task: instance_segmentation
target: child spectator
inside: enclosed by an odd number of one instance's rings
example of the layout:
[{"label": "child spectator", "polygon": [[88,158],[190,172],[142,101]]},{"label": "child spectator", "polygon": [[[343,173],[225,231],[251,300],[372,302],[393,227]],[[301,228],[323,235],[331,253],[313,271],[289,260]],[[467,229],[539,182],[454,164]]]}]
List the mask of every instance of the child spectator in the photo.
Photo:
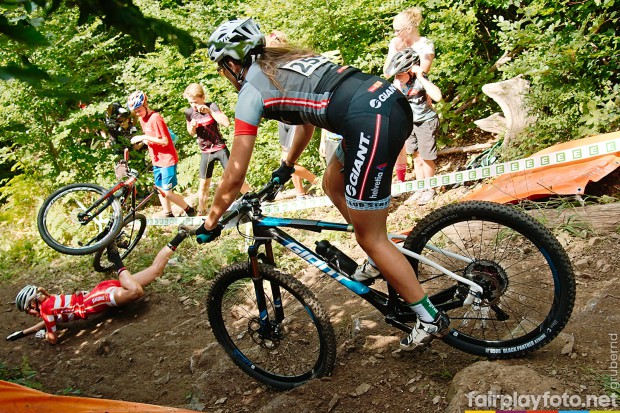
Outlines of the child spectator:
[{"label": "child spectator", "polygon": [[174,193],[173,189],[177,184],[177,171],[178,155],[171,138],[169,130],[160,114],[150,109],[147,103],[147,96],[141,91],[136,91],[129,96],[127,104],[129,109],[135,112],[139,119],[144,135],[134,136],[130,142],[134,144],[143,143],[147,144],[153,168],[155,184],[164,194],[159,196],[165,217],[173,217],[171,202],[182,208],[188,216],[196,216],[196,210],[187,204],[181,195]]},{"label": "child spectator", "polygon": [[[185,115],[188,133],[192,136],[196,136],[196,140],[201,153],[201,158],[199,171],[198,210],[199,215],[203,215],[206,211],[208,195],[215,162],[219,161],[224,169],[227,165],[230,154],[224,139],[219,130],[218,124],[227,127],[231,125],[228,118],[214,102],[206,102],[204,89],[200,84],[192,83],[185,90],[183,95],[190,104],[190,108],[185,110]],[[245,182],[240,193],[247,193],[251,188]]]}]

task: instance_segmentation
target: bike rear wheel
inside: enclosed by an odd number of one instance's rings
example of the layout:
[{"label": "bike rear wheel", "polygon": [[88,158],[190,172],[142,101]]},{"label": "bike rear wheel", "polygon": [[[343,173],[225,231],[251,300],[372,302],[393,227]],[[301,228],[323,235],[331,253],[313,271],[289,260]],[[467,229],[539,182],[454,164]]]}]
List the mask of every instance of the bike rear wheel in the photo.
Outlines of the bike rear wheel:
[{"label": "bike rear wheel", "polygon": [[121,206],[117,199],[112,195],[99,206],[89,213],[89,217],[85,219],[82,214],[104,195],[108,193],[102,186],[86,183],[79,183],[66,186],[56,191],[44,201],[38,213],[37,222],[39,233],[48,246],[59,252],[71,255],[87,255],[105,247],[116,235],[120,229],[122,222],[122,211]]},{"label": "bike rear wheel", "polygon": [[259,264],[260,283],[264,291],[260,296],[266,302],[267,314],[260,312],[257,302],[257,295],[249,263],[239,263],[224,269],[215,279],[207,298],[208,316],[215,337],[235,364],[253,378],[277,390],[286,390],[296,387],[313,378],[329,375],[334,367],[336,352],[336,343],[333,329],[327,314],[311,292],[295,278],[280,272],[267,264]]},{"label": "bike rear wheel", "polygon": [[[135,247],[145,233],[147,222],[146,216],[142,214],[137,213],[129,215],[124,219],[124,223],[115,240],[121,259],[125,259]],[[108,260],[106,250],[105,248],[95,252],[93,259],[93,266],[96,272],[106,272],[111,270],[114,268],[114,264]]]},{"label": "bike rear wheel", "polygon": [[513,207],[488,202],[470,201],[446,206],[435,211],[419,222],[405,241],[404,248],[419,253],[458,275],[474,281],[484,289],[481,305],[464,305],[463,301],[469,292],[468,286],[449,277],[427,264],[408,256],[421,284],[434,304],[447,312],[451,320],[451,330],[443,341],[468,353],[495,358],[507,358],[519,356],[540,348],[555,338],[568,322],[575,301],[575,279],[568,256],[555,238],[546,228],[529,216]]}]

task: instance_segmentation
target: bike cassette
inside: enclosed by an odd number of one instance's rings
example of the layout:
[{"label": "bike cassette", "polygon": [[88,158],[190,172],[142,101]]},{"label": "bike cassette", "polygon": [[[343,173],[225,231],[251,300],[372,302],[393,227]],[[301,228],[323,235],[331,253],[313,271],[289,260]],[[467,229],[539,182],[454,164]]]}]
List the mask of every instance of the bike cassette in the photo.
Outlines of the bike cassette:
[{"label": "bike cassette", "polygon": [[492,261],[486,260],[478,260],[469,264],[465,270],[464,276],[482,287],[483,291],[480,304],[489,306],[498,304],[502,295],[508,287],[509,283],[508,277],[504,269],[498,264]]}]

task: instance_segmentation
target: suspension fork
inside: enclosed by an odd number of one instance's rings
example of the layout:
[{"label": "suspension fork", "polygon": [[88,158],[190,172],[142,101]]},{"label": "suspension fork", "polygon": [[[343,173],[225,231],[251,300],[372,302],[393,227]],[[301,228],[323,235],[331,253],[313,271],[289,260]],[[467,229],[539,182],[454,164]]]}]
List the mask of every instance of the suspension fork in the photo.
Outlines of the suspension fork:
[{"label": "suspension fork", "polygon": [[[258,263],[258,250],[261,243],[256,243],[248,247],[248,253],[250,265],[250,269],[256,297],[257,305],[259,312],[260,326],[260,330],[261,337],[266,338],[271,337],[273,324],[270,322],[263,282],[263,279],[260,274]],[[272,298],[275,309],[275,323],[279,324],[283,321],[284,316],[280,289],[276,282],[271,282]],[[273,254],[271,241],[264,242],[266,250],[266,258],[269,263],[273,263]]]}]

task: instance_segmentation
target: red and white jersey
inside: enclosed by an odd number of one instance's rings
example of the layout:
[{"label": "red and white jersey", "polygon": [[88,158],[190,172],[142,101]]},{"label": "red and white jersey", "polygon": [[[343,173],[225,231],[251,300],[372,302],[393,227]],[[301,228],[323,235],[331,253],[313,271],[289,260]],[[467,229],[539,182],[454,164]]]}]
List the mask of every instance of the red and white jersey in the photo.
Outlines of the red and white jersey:
[{"label": "red and white jersey", "polygon": [[111,306],[117,306],[114,297],[114,290],[120,287],[120,281],[116,280],[109,280],[98,284],[92,291],[81,291],[71,295],[52,295],[40,305],[40,315],[45,323],[47,332],[56,332],[56,324],[67,322],[77,319],[87,319],[89,315],[101,313]]}]

